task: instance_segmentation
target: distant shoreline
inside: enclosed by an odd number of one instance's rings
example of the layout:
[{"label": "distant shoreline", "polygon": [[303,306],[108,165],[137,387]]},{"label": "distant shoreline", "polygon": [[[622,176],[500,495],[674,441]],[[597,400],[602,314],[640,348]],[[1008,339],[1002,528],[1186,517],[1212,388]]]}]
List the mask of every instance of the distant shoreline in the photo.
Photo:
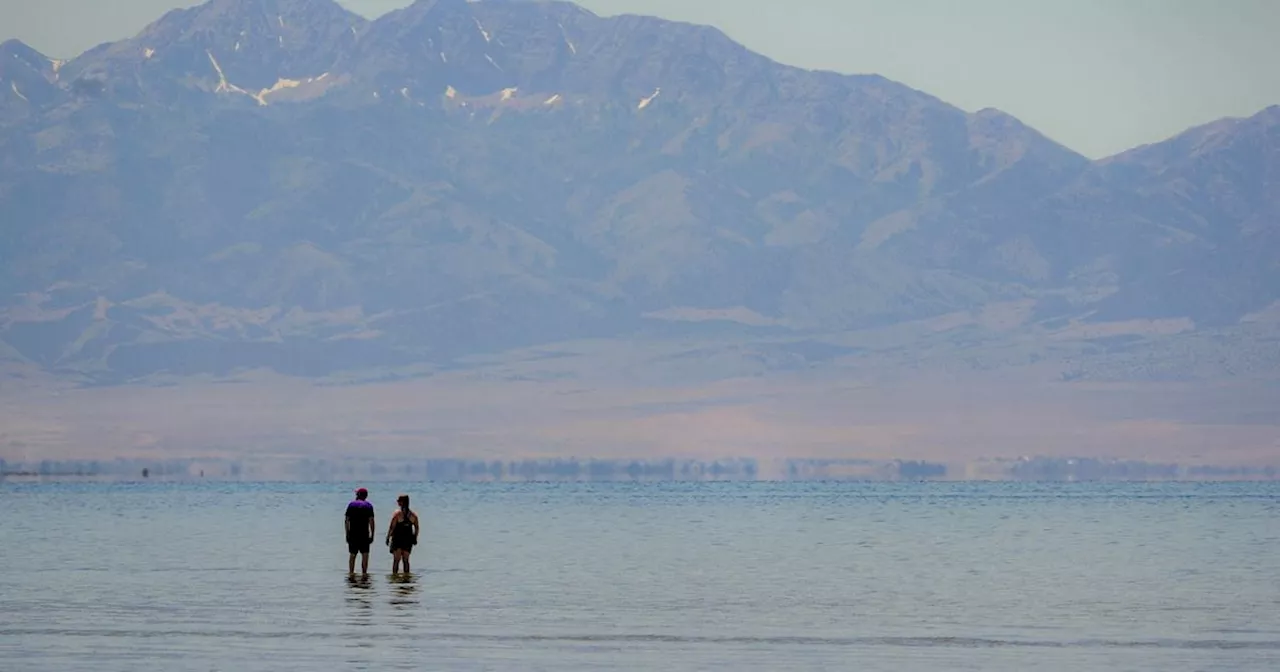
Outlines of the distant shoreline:
[{"label": "distant shoreline", "polygon": [[1030,457],[954,464],[906,460],[787,458],[760,460],[752,458],[691,459],[596,459],[564,458],[493,460],[458,458],[386,459],[364,458],[315,459],[280,457],[248,460],[184,458],[156,459],[0,461],[0,481],[187,482],[313,482],[382,481],[464,483],[520,483],[849,482],[1248,482],[1280,481],[1280,467],[1252,465],[1193,465],[1132,460],[1062,457]]}]

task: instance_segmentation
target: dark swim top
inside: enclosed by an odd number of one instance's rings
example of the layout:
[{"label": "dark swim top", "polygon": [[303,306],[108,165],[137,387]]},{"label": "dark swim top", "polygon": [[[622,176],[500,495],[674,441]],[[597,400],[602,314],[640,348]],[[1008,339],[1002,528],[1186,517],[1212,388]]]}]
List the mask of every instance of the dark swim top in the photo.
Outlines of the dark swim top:
[{"label": "dark swim top", "polygon": [[400,509],[400,517],[393,529],[393,542],[395,546],[403,548],[411,546],[415,542],[411,515],[411,511]]},{"label": "dark swim top", "polygon": [[368,529],[369,522],[374,516],[374,507],[368,500],[353,500],[348,505],[345,516],[350,522],[350,530],[354,532],[360,531]]}]

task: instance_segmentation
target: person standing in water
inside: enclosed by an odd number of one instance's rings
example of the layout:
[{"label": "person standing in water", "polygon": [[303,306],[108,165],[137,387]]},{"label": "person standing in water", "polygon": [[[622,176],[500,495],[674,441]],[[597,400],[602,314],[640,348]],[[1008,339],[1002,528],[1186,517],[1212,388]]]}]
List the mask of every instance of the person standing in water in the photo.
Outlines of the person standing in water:
[{"label": "person standing in water", "polygon": [[376,533],[375,517],[373,505],[367,499],[368,491],[362,487],[356,490],[356,499],[350,502],[346,510],[345,519],[346,538],[349,550],[349,575],[355,575],[355,561],[358,553],[362,555],[362,571],[367,577],[370,548]]},{"label": "person standing in water", "polygon": [[398,573],[401,562],[407,575],[410,571],[410,556],[413,546],[416,545],[419,532],[419,523],[417,515],[409,507],[409,495],[402,494],[397,497],[399,508],[391,518],[386,538],[386,542],[393,556],[393,563],[392,574]]}]

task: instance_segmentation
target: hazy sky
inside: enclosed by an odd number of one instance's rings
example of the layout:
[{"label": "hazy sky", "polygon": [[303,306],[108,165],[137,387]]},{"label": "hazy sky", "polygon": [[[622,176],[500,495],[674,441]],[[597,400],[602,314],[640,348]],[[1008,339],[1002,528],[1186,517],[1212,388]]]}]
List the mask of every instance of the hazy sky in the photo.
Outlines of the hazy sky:
[{"label": "hazy sky", "polygon": [[[751,48],[787,64],[854,73],[876,73],[918,88],[969,111],[994,106],[1014,115],[1062,143],[1094,158],[1171,136],[1184,129],[1223,116],[1248,116],[1280,100],[1280,0],[733,0],[583,0],[579,3],[600,14],[641,13],[714,25]],[[0,40],[16,36],[51,56],[68,58],[95,44],[130,36],[168,9],[193,0],[0,0]],[[345,6],[373,18],[410,0],[344,0]]]}]

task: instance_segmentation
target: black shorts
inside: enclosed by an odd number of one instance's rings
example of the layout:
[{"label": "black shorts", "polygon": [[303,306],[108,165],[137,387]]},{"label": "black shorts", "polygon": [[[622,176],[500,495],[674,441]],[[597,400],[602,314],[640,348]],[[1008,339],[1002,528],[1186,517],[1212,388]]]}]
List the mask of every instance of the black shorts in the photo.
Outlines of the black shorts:
[{"label": "black shorts", "polygon": [[368,537],[362,539],[348,538],[347,541],[350,555],[360,553],[366,554],[370,553],[371,541]]}]

